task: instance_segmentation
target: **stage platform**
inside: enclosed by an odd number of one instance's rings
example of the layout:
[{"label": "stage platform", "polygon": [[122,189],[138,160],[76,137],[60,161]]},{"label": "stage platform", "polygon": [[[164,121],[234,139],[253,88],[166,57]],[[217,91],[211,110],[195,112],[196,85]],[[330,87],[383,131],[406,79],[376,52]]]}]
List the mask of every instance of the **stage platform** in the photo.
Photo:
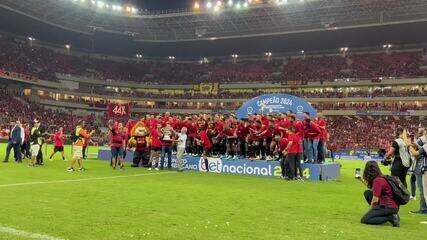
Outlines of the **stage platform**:
[{"label": "stage platform", "polygon": [[[251,175],[271,177],[279,177],[281,173],[280,163],[277,161],[265,161],[259,160],[253,161],[246,159],[231,160],[223,158],[215,158],[211,157],[208,158],[210,171],[221,174],[236,174]],[[304,172],[304,176],[308,179],[315,181],[321,181],[337,179],[340,175],[340,165],[337,163],[311,164],[307,164],[303,163],[302,166]],[[205,172],[206,170],[203,162],[199,156],[184,155],[185,169],[189,170]],[[111,160],[111,153],[109,149],[110,148],[100,149],[98,153],[98,158],[102,160]],[[131,162],[133,158],[133,152],[128,150],[126,157],[126,162]],[[176,168],[176,156],[173,154],[172,161],[172,168]]]}]

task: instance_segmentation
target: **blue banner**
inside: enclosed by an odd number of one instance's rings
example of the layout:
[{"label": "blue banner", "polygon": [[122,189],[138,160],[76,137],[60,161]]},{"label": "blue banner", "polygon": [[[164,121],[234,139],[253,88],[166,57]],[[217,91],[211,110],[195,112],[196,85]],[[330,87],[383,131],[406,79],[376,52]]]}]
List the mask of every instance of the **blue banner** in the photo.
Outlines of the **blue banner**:
[{"label": "blue banner", "polygon": [[284,94],[265,94],[252,99],[246,102],[236,111],[236,115],[238,119],[246,118],[251,115],[258,114],[265,114],[284,113],[290,111],[296,113],[298,118],[301,119],[303,113],[306,112],[310,113],[310,116],[316,116],[317,114],[316,110],[306,101],[298,97],[292,95]]},{"label": "blue banner", "polygon": [[[218,173],[250,175],[274,177],[279,177],[281,174],[280,162],[276,161],[251,161],[246,159],[230,160],[219,158],[210,158],[208,160],[209,168],[210,172]],[[339,177],[340,173],[340,167],[338,163],[316,164],[304,164],[303,162],[302,167],[305,178],[315,181],[335,179]],[[187,155],[183,158],[185,169],[197,171],[206,172],[206,168],[203,159],[200,157]],[[105,149],[100,151],[99,149],[98,158],[104,160],[111,160],[111,154],[110,150]],[[128,151],[126,157],[126,161],[132,161],[133,156],[133,152]],[[172,160],[172,168],[177,168],[176,157],[174,154]]]}]

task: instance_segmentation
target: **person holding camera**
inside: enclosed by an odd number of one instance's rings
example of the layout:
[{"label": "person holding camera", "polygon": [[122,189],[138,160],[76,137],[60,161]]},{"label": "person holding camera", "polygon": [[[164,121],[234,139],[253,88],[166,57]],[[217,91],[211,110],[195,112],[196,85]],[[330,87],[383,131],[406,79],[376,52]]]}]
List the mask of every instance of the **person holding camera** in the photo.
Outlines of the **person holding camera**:
[{"label": "person holding camera", "polygon": [[411,165],[411,157],[408,148],[410,144],[410,141],[407,135],[407,130],[401,127],[397,127],[395,132],[396,138],[393,142],[391,147],[385,156],[385,160],[382,162],[385,166],[391,164],[391,175],[399,178],[405,187],[407,187],[406,177],[408,172],[408,170]]},{"label": "person holding camera", "polygon": [[416,179],[416,184],[420,193],[420,209],[417,211],[411,211],[411,213],[420,214],[427,214],[427,206],[426,189],[427,185],[422,180],[426,181],[427,177],[427,132],[424,128],[419,130],[419,136],[416,140],[414,145],[413,143],[409,148],[411,154],[416,160],[414,171],[415,181]]},{"label": "person holding camera", "polygon": [[365,224],[374,225],[380,225],[389,222],[395,227],[400,227],[400,218],[398,214],[399,210],[399,206],[396,202],[393,197],[393,192],[392,188],[381,171],[376,161],[368,161],[365,166],[363,174],[363,178],[356,176],[359,179],[366,185],[369,189],[365,191],[364,195],[366,200],[371,207],[367,213],[361,218],[361,223]]}]

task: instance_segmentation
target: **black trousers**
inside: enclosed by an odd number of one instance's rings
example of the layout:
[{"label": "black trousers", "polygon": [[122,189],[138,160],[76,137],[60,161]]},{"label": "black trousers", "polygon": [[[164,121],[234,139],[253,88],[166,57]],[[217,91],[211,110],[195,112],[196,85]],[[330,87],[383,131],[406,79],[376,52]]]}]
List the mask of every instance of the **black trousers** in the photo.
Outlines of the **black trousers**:
[{"label": "black trousers", "polygon": [[413,173],[412,172],[410,179],[411,192],[411,196],[414,197],[416,196],[416,187],[417,189],[416,184],[416,175]]},{"label": "black trousers", "polygon": [[83,146],[82,151],[83,159],[86,159],[87,157],[86,153],[87,147],[88,146]]},{"label": "black trousers", "polygon": [[[375,225],[379,225],[388,222],[392,222],[394,213],[395,214],[397,214],[399,209],[390,208],[382,205],[378,205],[368,210],[370,211],[368,211],[361,219],[361,223],[366,224]],[[364,196],[369,205],[370,204],[371,204],[373,196],[373,192],[371,190],[367,190],[364,192]]]},{"label": "black trousers", "polygon": [[134,155],[133,162],[131,166],[134,167],[139,167],[140,163],[143,166],[149,162],[149,151],[147,150],[135,150]]},{"label": "black trousers", "polygon": [[403,165],[401,161],[393,161],[393,163],[391,169],[391,175],[399,178],[399,179],[403,184],[407,189],[407,184],[406,179],[407,173],[409,168],[408,168],[404,166]]},{"label": "black trousers", "polygon": [[297,161],[299,158],[299,154],[288,153],[284,158],[284,160],[282,164],[282,176],[292,179],[296,178],[296,169]]},{"label": "black trousers", "polygon": [[43,163],[43,155],[42,146],[41,144],[40,149],[37,155],[36,160],[38,165],[42,165]]},{"label": "black trousers", "polygon": [[245,139],[239,139],[239,143],[240,155],[244,157],[245,159],[247,156],[247,144]]}]

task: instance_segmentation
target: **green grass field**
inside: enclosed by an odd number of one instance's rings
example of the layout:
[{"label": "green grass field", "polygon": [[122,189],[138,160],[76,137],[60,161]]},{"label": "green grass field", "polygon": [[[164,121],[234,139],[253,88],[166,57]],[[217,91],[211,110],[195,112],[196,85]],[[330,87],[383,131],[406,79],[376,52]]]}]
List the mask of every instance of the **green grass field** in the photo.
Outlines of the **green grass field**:
[{"label": "green grass field", "polygon": [[[91,160],[86,162],[87,172],[66,173],[66,163],[57,155],[54,161],[45,160],[45,167],[30,168],[25,164],[5,163],[0,164],[0,239],[73,239],[78,240],[159,239],[320,239],[424,239],[427,235],[427,225],[419,223],[427,220],[427,216],[412,215],[408,211],[417,209],[419,203],[414,201],[400,210],[402,228],[394,228],[390,226],[366,226],[359,223],[361,216],[368,208],[362,196],[365,187],[354,179],[354,168],[363,166],[363,161],[342,161],[341,180],[325,182],[286,182],[279,179],[247,176],[208,174],[192,172],[179,173],[166,171],[150,172],[145,169],[134,169],[128,168],[124,171],[112,171],[105,161]],[[0,159],[4,159],[5,145],[0,144]],[[8,231],[9,227],[19,231]],[[23,230],[26,234],[19,235]],[[67,148],[68,156],[71,151]]]}]

